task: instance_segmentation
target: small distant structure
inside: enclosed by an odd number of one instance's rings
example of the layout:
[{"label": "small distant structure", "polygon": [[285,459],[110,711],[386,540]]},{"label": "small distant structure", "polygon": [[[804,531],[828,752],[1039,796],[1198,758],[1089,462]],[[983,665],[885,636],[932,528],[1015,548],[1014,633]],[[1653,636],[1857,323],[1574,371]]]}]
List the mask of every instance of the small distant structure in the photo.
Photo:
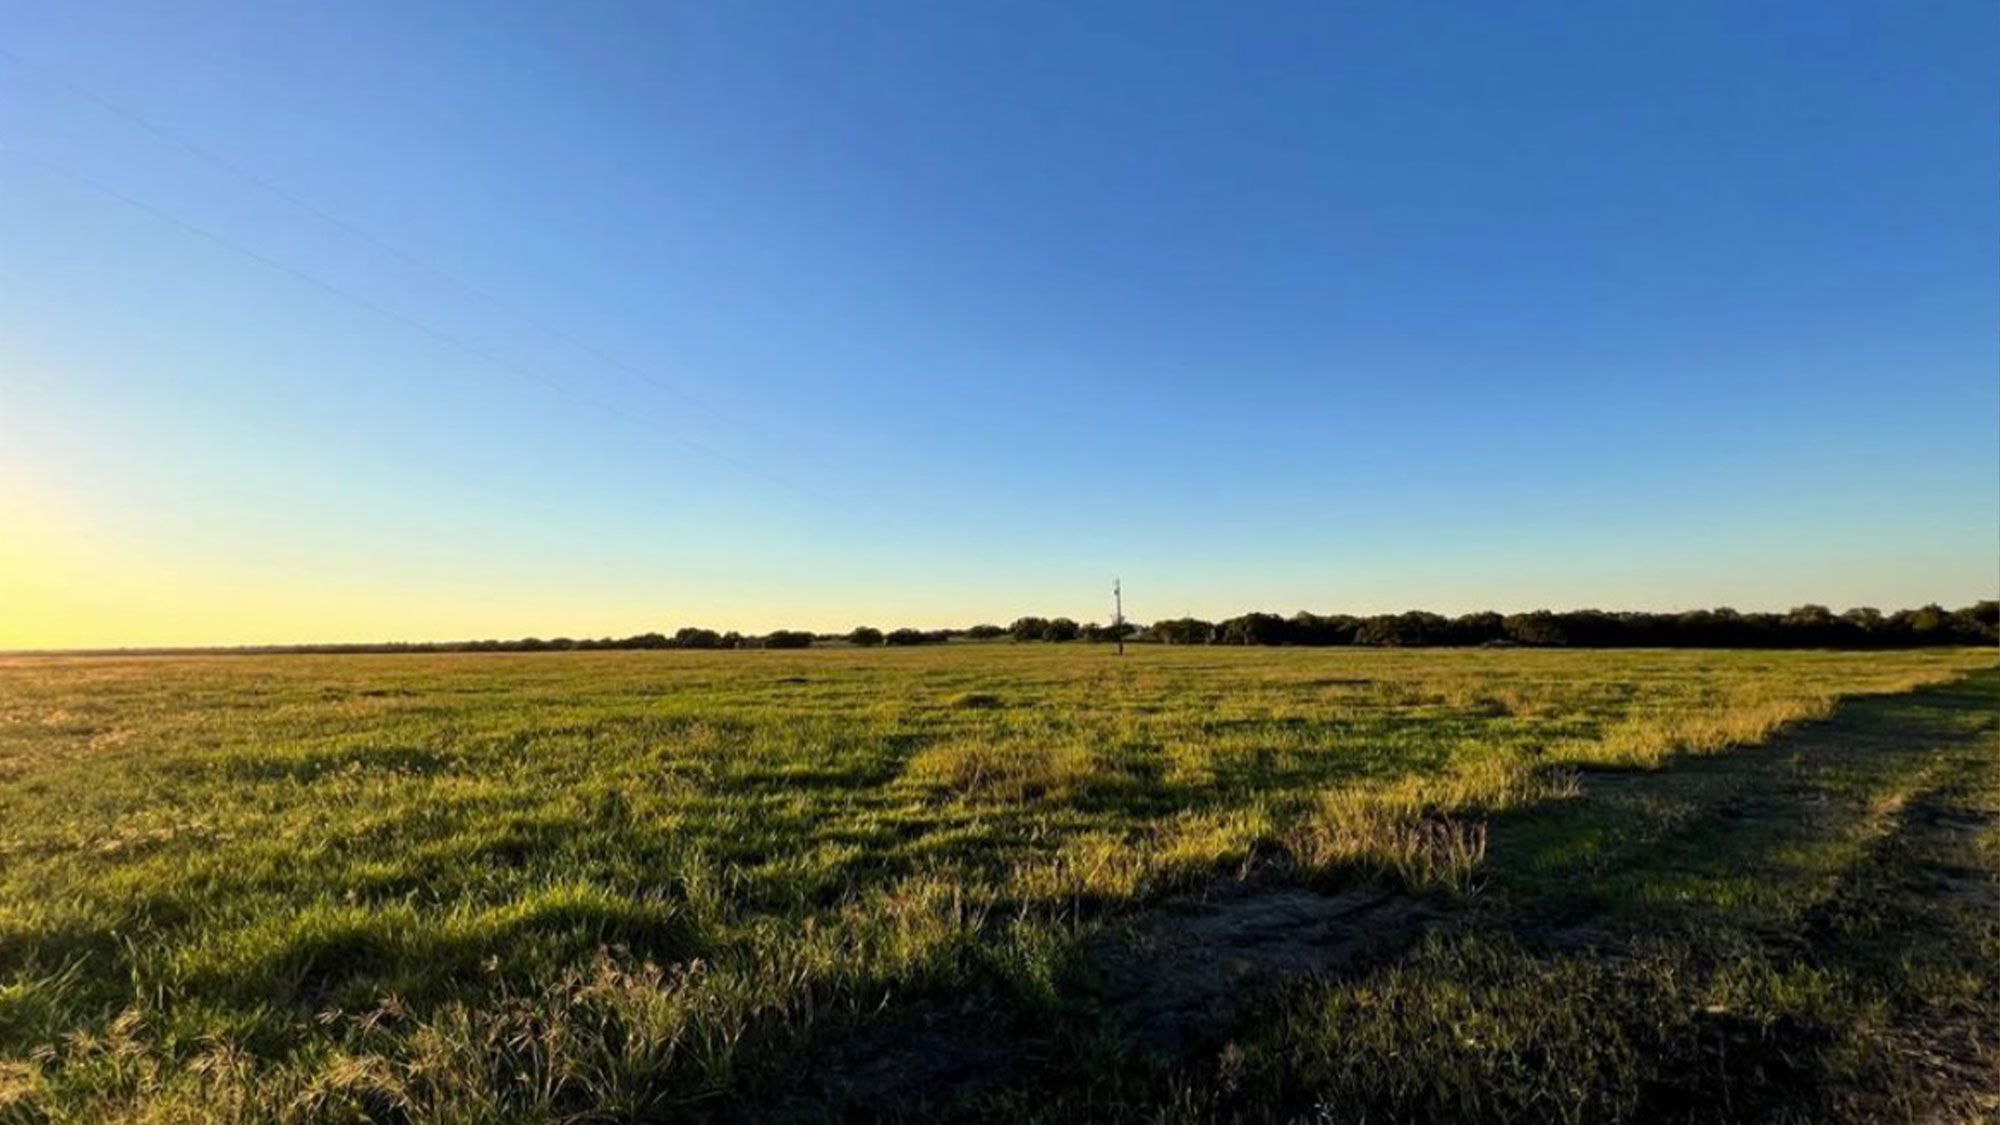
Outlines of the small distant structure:
[{"label": "small distant structure", "polygon": [[1118,578],[1114,578],[1113,590],[1114,598],[1114,612],[1111,619],[1111,628],[1116,644],[1116,655],[1122,656],[1124,652],[1125,620],[1122,610],[1122,581]]}]

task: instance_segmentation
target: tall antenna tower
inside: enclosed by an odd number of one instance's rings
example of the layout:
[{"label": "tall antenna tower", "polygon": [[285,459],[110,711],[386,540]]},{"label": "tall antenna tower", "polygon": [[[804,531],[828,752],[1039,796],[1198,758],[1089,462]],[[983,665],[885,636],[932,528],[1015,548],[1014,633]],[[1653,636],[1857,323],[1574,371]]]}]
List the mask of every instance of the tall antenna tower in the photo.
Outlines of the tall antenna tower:
[{"label": "tall antenna tower", "polygon": [[1120,579],[1114,578],[1113,590],[1114,598],[1114,611],[1111,621],[1111,626],[1117,646],[1116,654],[1122,656],[1124,652],[1125,619],[1122,610],[1122,584]]}]

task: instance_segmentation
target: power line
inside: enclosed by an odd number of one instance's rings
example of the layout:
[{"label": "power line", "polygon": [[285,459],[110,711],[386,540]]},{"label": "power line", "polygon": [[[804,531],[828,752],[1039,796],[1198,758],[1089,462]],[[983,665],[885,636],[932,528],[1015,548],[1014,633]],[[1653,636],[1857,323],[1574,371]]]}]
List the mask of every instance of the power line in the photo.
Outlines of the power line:
[{"label": "power line", "polygon": [[87,175],[0,140],[0,151],[8,152],[52,176],[80,184],[180,230],[224,248],[420,334],[662,437],[667,437],[744,472],[816,500],[832,504],[832,499],[695,439],[658,430],[655,424],[614,404],[579,391],[540,372],[407,315],[174,214]]},{"label": "power line", "polygon": [[1115,577],[1112,590],[1114,597],[1114,612],[1112,618],[1112,628],[1117,646],[1117,655],[1124,655],[1125,620],[1122,608],[1122,580]]},{"label": "power line", "polygon": [[704,401],[535,316],[517,306],[299,196],[269,178],[244,167],[138,112],[38,63],[34,63],[5,46],[0,46],[0,56],[168,143],[433,278],[588,355],[608,367],[639,380],[709,414],[712,418],[748,428],[747,424]]}]

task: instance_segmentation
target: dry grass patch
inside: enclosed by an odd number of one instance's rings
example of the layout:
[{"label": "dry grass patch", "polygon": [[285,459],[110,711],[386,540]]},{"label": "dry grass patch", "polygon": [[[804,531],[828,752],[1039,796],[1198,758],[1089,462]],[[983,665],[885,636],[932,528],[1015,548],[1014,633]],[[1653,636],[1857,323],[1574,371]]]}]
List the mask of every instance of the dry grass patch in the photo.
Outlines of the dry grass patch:
[{"label": "dry grass patch", "polygon": [[1094,781],[1107,780],[1116,775],[1089,746],[1068,742],[1052,744],[988,739],[969,739],[925,747],[910,758],[902,774],[906,781],[919,787],[963,797],[1007,801],[1066,795]]},{"label": "dry grass patch", "polygon": [[1595,742],[1572,742],[1559,745],[1551,753],[1552,759],[1600,768],[1656,769],[1677,753],[1710,754],[1737,747],[1759,744],[1790,725],[1826,718],[1838,700],[1833,696],[1818,695],[1801,698],[1765,698],[1628,718],[1614,724]]}]

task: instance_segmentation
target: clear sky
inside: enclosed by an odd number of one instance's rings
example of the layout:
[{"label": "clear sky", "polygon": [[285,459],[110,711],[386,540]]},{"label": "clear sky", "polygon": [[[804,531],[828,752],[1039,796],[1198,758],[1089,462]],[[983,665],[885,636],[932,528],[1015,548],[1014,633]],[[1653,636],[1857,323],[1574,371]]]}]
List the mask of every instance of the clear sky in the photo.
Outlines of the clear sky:
[{"label": "clear sky", "polygon": [[1957,604],[1992,595],[2000,579],[2000,21],[1992,3],[1136,4],[76,3],[0,0],[0,328],[0,647],[623,634],[652,629],[951,625],[1037,613],[1103,619],[1114,574],[1138,618],[1249,611]]}]

